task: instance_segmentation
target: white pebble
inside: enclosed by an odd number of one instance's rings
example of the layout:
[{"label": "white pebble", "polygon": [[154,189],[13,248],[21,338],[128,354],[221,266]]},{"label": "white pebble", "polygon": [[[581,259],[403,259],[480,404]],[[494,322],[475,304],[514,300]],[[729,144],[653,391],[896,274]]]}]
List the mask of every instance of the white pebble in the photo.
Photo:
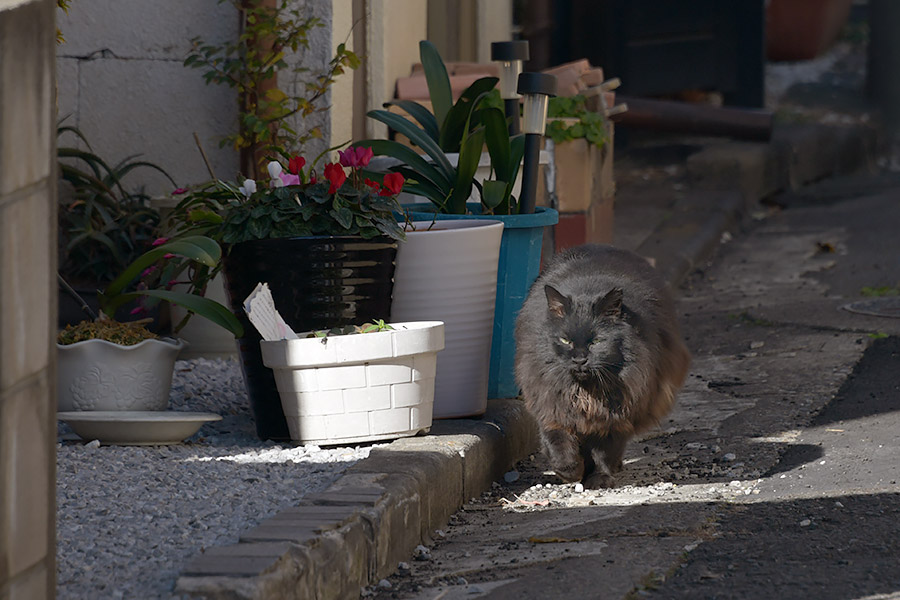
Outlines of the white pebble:
[{"label": "white pebble", "polygon": [[722,458],[723,460],[728,462],[733,461],[736,459],[736,455],[733,453],[726,453]]},{"label": "white pebble", "polygon": [[386,579],[381,579],[378,583],[378,587],[382,589],[391,589],[392,585],[390,581]]},{"label": "white pebble", "polygon": [[574,489],[575,493],[580,493],[584,492],[584,485],[580,482],[575,484]]},{"label": "white pebble", "polygon": [[811,525],[811,520],[809,519],[804,519],[798,524],[802,527],[807,527]]},{"label": "white pebble", "polygon": [[94,449],[99,448],[101,444],[99,440],[96,439],[89,442],[84,445],[85,448]]}]

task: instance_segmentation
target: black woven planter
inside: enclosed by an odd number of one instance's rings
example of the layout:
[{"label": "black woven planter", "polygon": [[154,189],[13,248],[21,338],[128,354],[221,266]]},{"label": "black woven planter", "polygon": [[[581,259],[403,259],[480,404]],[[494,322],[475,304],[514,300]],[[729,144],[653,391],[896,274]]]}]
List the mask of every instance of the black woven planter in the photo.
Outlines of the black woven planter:
[{"label": "black woven planter", "polygon": [[389,318],[397,242],[385,237],[369,240],[353,237],[324,237],[313,237],[259,240],[235,244],[224,259],[226,289],[233,310],[243,325],[245,333],[238,341],[243,373],[258,434],[261,439],[286,440],[290,438],[272,370],[263,365],[260,348],[261,337],[247,318],[242,305],[259,282],[267,283],[272,293],[276,308],[291,328],[297,332],[361,323],[372,320]]}]

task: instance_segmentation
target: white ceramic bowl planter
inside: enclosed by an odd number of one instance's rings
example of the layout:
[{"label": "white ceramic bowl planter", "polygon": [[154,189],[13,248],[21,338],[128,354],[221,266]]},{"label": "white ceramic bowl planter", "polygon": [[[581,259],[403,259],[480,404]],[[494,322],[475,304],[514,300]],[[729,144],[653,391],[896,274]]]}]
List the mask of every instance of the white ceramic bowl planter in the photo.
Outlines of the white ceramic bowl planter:
[{"label": "white ceramic bowl planter", "polygon": [[92,339],[68,345],[57,345],[58,401],[58,411],[161,411],[167,408],[176,359],[184,344],[181,340],[163,339],[149,339],[132,346],[124,346],[97,339]]},{"label": "white ceramic bowl planter", "polygon": [[293,441],[305,444],[336,445],[408,437],[431,429],[437,352],[444,348],[444,323],[432,322],[391,323],[394,330],[371,333],[330,336],[323,338],[305,338],[303,333],[299,339],[260,342],[264,365],[273,369],[284,412]]},{"label": "white ceramic bowl planter", "polygon": [[485,219],[473,220],[444,220],[432,222],[415,222],[415,231],[407,230],[406,240],[398,246],[391,313],[393,321],[411,321],[431,319],[444,321],[446,329],[446,347],[438,359],[434,414],[435,418],[478,416],[486,410],[499,255],[503,228],[502,222]]}]

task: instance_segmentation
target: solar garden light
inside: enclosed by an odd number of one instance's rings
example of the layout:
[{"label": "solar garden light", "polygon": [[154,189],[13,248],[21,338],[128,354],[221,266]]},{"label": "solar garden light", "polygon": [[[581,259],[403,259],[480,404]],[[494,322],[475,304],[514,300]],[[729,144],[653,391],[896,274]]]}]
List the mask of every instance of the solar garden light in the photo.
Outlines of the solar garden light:
[{"label": "solar garden light", "polygon": [[519,133],[519,95],[516,90],[518,78],[523,68],[523,61],[529,60],[529,44],[527,40],[491,42],[491,60],[500,63],[500,78],[499,85],[501,98],[504,102],[504,109],[506,117],[509,122],[509,132],[511,136]]},{"label": "solar garden light", "polygon": [[519,75],[517,88],[517,92],[524,97],[523,128],[525,135],[525,142],[523,172],[523,182],[519,205],[519,214],[533,213],[535,208],[538,169],[541,139],[545,131],[549,98],[556,95],[557,87],[557,79],[554,75],[527,72]]}]

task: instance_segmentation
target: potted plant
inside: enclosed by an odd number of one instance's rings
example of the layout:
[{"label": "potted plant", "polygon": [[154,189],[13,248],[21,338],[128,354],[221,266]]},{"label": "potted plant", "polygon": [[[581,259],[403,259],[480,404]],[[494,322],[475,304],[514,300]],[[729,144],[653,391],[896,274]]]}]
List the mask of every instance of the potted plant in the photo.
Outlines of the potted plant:
[{"label": "potted plant", "polygon": [[444,326],[442,322],[387,323],[379,322],[300,334],[297,339],[262,341],[263,363],[273,369],[292,440],[304,444],[330,445],[358,443],[406,437],[429,431],[431,425],[437,353],[444,347]]},{"label": "potted plant", "polygon": [[369,149],[351,147],[339,153],[340,161],[326,164],[319,174],[300,156],[291,157],[285,164],[271,160],[267,166],[268,179],[245,179],[239,184],[216,180],[187,191],[170,216],[170,226],[174,231],[201,233],[221,242],[225,251],[222,263],[229,302],[245,330],[238,342],[241,365],[260,439],[286,439],[290,437],[272,371],[262,363],[259,333],[251,326],[241,305],[259,282],[269,283],[275,303],[283,307],[285,320],[295,330],[312,330],[389,318],[397,242],[405,236],[394,215],[399,208],[396,198],[403,185],[403,176],[389,173],[378,182],[365,178],[362,171],[373,155]]},{"label": "potted plant", "polygon": [[[159,166],[129,156],[112,166],[91,150],[89,142],[77,128],[60,124],[57,129],[57,136],[73,135],[88,148],[84,150],[60,143],[57,150],[60,184],[58,207],[58,259],[60,272],[94,311],[98,310],[97,290],[109,284],[131,263],[147,250],[156,237],[159,215],[149,204],[149,197],[141,191],[127,188],[123,180],[136,169],[152,169],[171,179]],[[84,316],[79,305],[67,294],[59,293],[59,328],[79,322]],[[111,316],[126,317],[128,311],[123,309],[120,314]]]},{"label": "potted plant", "polygon": [[[175,360],[184,344],[178,339],[159,337],[145,327],[151,319],[125,322],[111,318],[121,306],[137,299],[174,302],[224,327],[236,336],[243,334],[241,325],[227,308],[198,294],[199,288],[190,293],[169,290],[177,278],[185,275],[202,280],[207,270],[217,265],[221,254],[219,246],[214,240],[201,236],[189,236],[175,240],[159,240],[155,247],[140,256],[99,293],[100,314],[59,331],[57,340],[58,406],[60,411],[164,410],[167,406]],[[77,298],[90,315],[91,310],[60,275],[62,286]],[[145,307],[140,306],[130,311],[136,316],[145,311]]]},{"label": "potted plant", "polygon": [[[513,372],[515,345],[513,334],[516,317],[531,285],[539,273],[543,228],[557,223],[558,215],[554,209],[539,207],[531,214],[519,214],[517,200],[513,192],[524,150],[524,135],[510,136],[504,114],[499,108],[483,102],[498,79],[485,77],[472,84],[454,105],[446,68],[439,54],[429,42],[420,42],[420,52],[434,114],[415,102],[407,101],[398,104],[412,116],[415,122],[385,111],[370,111],[369,116],[385,123],[406,136],[424,151],[430,160],[426,160],[411,149],[387,140],[362,142],[379,154],[387,155],[404,163],[389,169],[403,174],[407,180],[407,189],[425,196],[429,202],[403,206],[408,219],[418,221],[458,219],[489,219],[501,221],[504,226],[499,258],[490,362],[490,381],[488,391],[489,397],[512,397],[518,394]],[[454,172],[447,169],[449,163],[435,139],[450,138],[450,132],[457,132],[460,139],[459,168]],[[472,179],[483,144],[487,146],[494,178],[481,183]],[[474,185],[480,196],[480,202],[466,202]]]},{"label": "potted plant", "polygon": [[545,137],[553,142],[555,173],[555,191],[561,226],[556,228],[555,247],[557,251],[587,242],[612,243],[615,187],[613,172],[613,125],[603,114],[588,109],[588,99],[582,95],[549,98],[548,121]]},{"label": "potted plant", "polygon": [[487,406],[490,359],[497,285],[497,270],[504,224],[496,220],[479,219],[411,222],[407,224],[406,240],[399,245],[391,311],[391,322],[439,320],[445,323],[445,347],[438,358],[435,386],[434,418],[450,418],[483,415]]}]

